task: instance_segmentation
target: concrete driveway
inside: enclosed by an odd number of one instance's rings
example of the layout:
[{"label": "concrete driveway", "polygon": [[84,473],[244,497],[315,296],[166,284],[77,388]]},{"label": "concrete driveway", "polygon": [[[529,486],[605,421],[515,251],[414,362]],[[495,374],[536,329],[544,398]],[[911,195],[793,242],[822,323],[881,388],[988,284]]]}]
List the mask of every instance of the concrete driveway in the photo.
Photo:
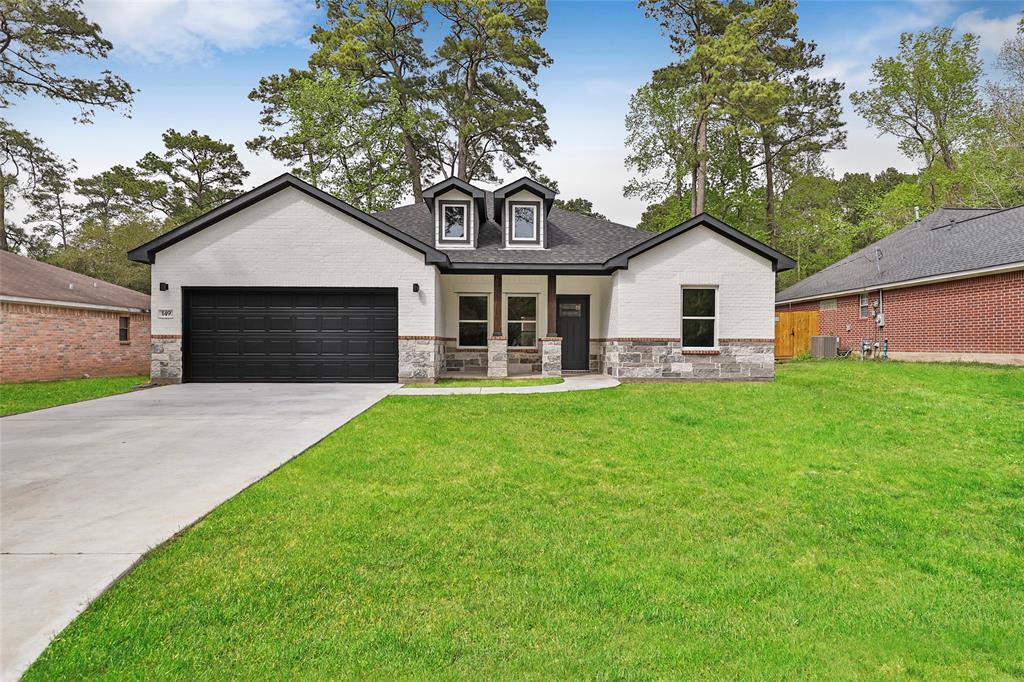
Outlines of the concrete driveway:
[{"label": "concrete driveway", "polygon": [[396,389],[398,384],[190,384],[161,387],[0,419],[0,624],[0,678],[15,680],[72,618],[149,550],[313,444]]}]

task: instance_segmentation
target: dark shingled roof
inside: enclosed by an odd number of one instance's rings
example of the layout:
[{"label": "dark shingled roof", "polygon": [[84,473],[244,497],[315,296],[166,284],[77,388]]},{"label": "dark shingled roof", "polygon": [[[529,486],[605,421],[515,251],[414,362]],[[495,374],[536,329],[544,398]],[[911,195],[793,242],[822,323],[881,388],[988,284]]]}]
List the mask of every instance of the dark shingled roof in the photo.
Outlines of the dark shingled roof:
[{"label": "dark shingled roof", "polygon": [[52,265],[0,250],[0,295],[24,298],[125,308],[150,309],[150,299],[148,295]]},{"label": "dark shingled roof", "polygon": [[[911,280],[1024,262],[1024,205],[1007,209],[982,208],[978,209],[942,208],[778,293],[776,299],[780,303],[799,299],[821,297],[840,292],[867,288]],[[876,248],[882,253],[876,267]]]},{"label": "dark shingled roof", "polygon": [[[480,226],[477,249],[442,249],[453,263],[544,264],[600,264],[627,249],[657,235],[613,222],[552,207],[547,219],[547,249],[507,249],[503,247],[502,227],[493,220],[493,207],[492,192],[486,192],[487,220]],[[421,202],[374,214],[376,218],[427,244],[434,243],[434,223],[426,204]]]}]

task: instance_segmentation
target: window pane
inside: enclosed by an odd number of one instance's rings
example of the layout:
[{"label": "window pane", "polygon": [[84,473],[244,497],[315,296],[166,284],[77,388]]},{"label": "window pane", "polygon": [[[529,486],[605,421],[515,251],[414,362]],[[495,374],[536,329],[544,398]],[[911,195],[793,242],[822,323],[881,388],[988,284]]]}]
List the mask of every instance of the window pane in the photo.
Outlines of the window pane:
[{"label": "window pane", "polygon": [[444,208],[444,238],[449,239],[461,239],[465,237],[465,225],[466,211],[464,206],[452,205],[446,205]]},{"label": "window pane", "polygon": [[130,318],[126,317],[119,317],[119,341],[129,341],[129,322]]},{"label": "window pane", "polygon": [[487,296],[460,296],[459,301],[459,320],[487,320]]},{"label": "window pane", "polygon": [[684,346],[695,347],[714,347],[714,320],[708,319],[683,319],[683,337],[682,342]]},{"label": "window pane", "polygon": [[530,297],[510,296],[508,299],[508,320],[536,320],[536,297]]},{"label": "window pane", "polygon": [[582,305],[578,303],[560,303],[558,306],[559,309],[558,314],[559,317],[581,317],[581,313]]},{"label": "window pane", "polygon": [[459,335],[458,344],[461,346],[478,346],[482,347],[487,345],[487,322],[459,322]]},{"label": "window pane", "polygon": [[516,206],[514,209],[514,237],[518,239],[530,239],[534,238],[535,208],[527,206]]},{"label": "window pane", "polygon": [[536,323],[532,322],[515,322],[509,324],[509,347],[536,347]]},{"label": "window pane", "polygon": [[683,289],[683,316],[694,316],[713,317],[715,314],[715,289]]}]

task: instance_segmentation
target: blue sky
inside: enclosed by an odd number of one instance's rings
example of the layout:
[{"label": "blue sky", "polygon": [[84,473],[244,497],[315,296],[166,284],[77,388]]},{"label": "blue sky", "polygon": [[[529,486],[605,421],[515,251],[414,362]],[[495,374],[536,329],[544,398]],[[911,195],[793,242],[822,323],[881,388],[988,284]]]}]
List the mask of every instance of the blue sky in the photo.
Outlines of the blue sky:
[{"label": "blue sky", "polygon": [[[72,124],[73,108],[33,98],[20,101],[8,115],[14,124],[39,136],[58,154],[76,159],[82,175],[96,173],[116,163],[131,164],[147,151],[160,149],[160,133],[168,128],[200,131],[234,143],[251,174],[251,186],[271,178],[287,169],[269,157],[249,154],[243,143],[258,133],[258,107],[246,98],[261,76],[303,65],[309,53],[308,30],[320,18],[312,0],[85,0],[85,10],[116,46],[106,66],[139,88],[131,118],[100,111],[91,126]],[[645,205],[640,201],[623,199],[621,189],[629,177],[624,166],[624,119],[630,94],[650,77],[652,70],[674,59],[656,23],[646,19],[633,2],[549,0],[549,28],[542,41],[555,63],[540,76],[540,100],[545,104],[555,148],[539,157],[546,174],[558,180],[563,195],[590,197],[598,209],[617,221],[635,225]],[[1002,42],[1012,34],[1022,9],[1022,2],[934,0],[814,0],[799,3],[801,35],[817,42],[826,59],[825,73],[847,83],[847,92],[865,87],[874,58],[894,52],[900,33],[944,25],[979,34],[985,63],[990,66]],[[879,171],[890,165],[910,171],[914,165],[899,153],[894,140],[875,136],[847,105],[848,149],[831,153],[827,160],[835,171]]]}]

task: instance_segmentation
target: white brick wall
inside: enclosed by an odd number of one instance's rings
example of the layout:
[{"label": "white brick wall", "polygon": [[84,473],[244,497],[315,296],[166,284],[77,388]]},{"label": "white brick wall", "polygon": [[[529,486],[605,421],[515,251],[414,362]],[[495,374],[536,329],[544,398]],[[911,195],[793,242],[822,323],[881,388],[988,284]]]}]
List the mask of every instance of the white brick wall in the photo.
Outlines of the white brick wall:
[{"label": "white brick wall", "polygon": [[614,274],[608,337],[679,338],[681,333],[681,287],[685,285],[710,285],[718,287],[719,307],[718,338],[774,338],[774,275],[771,262],[705,227],[698,227],[630,260],[629,269],[618,271]]},{"label": "white brick wall", "polygon": [[[152,334],[181,334],[181,286],[397,287],[399,299],[399,334],[431,336],[439,333],[436,312],[439,275],[435,267],[424,265],[424,255],[290,187],[157,253],[152,270]],[[160,319],[157,310],[173,309],[173,319]],[[167,282],[169,291],[159,291],[159,282]],[[413,282],[421,285],[418,294],[412,291]]]}]

